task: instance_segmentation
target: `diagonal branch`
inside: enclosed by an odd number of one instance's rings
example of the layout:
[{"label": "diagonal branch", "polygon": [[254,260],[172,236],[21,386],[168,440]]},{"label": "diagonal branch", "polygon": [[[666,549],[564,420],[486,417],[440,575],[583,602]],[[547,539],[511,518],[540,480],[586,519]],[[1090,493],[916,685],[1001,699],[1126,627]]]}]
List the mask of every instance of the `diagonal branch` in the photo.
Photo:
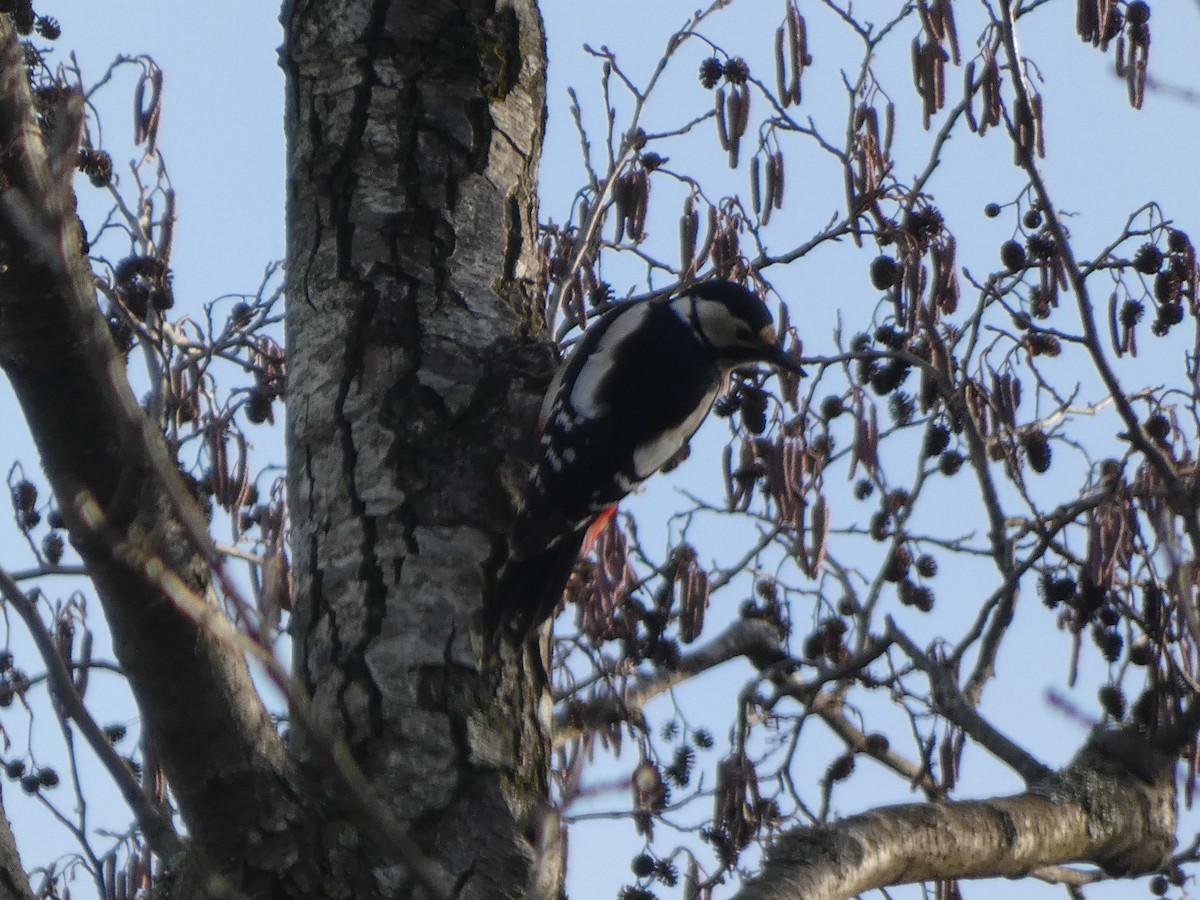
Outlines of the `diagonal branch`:
[{"label": "diagonal branch", "polygon": [[207,593],[212,587],[206,560],[188,538],[200,516],[194,506],[184,510],[166,498],[183,493],[174,461],[139,409],[96,302],[93,276],[86,262],[72,188],[82,114],[82,96],[69,90],[42,123],[34,110],[22,49],[7,17],[0,17],[0,144],[6,151],[0,165],[0,235],[6,267],[0,277],[0,361],[33,433],[44,469],[104,608],[115,646],[194,840],[216,860],[245,859],[248,838],[261,828],[264,798],[279,794],[284,747],[254,688],[244,661],[164,599],[158,582],[120,558],[119,546],[132,546],[160,560],[173,576]]},{"label": "diagonal branch", "polygon": [[1018,773],[1028,785],[1037,783],[1049,776],[1052,770],[989,723],[965,697],[952,673],[952,668],[940,663],[915,645],[889,618],[888,627],[889,636],[929,678],[934,708],[949,721],[961,728],[982,746]]},{"label": "diagonal branch", "polygon": [[47,668],[49,683],[55,699],[61,705],[66,717],[75,722],[133,812],[140,828],[154,852],[167,861],[179,859],[184,851],[184,843],[172,826],[169,816],[155,806],[87,709],[77,691],[68,668],[56,649],[53,638],[45,626],[32,599],[21,590],[8,572],[0,569],[0,597],[15,609],[26,625]]},{"label": "diagonal branch", "polygon": [[586,732],[612,723],[640,719],[646,703],[692,677],[736,658],[744,657],[760,670],[786,659],[778,632],[773,626],[761,620],[739,619],[708,643],[694,651],[681,656],[673,668],[638,676],[621,697],[603,697],[557,715],[554,732],[555,747],[561,747],[581,737]]}]

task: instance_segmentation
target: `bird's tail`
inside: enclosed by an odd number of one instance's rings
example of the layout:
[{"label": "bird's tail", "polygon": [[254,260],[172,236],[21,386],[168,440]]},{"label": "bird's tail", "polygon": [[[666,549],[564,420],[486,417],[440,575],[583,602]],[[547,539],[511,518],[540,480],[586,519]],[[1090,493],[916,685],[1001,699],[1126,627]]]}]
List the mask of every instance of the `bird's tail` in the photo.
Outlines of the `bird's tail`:
[{"label": "bird's tail", "polygon": [[524,643],[537,628],[552,616],[562,597],[563,591],[578,558],[587,527],[566,534],[545,548],[521,557],[513,555],[503,564],[485,611],[485,624],[494,647],[500,641],[501,635],[507,632],[519,643]]}]

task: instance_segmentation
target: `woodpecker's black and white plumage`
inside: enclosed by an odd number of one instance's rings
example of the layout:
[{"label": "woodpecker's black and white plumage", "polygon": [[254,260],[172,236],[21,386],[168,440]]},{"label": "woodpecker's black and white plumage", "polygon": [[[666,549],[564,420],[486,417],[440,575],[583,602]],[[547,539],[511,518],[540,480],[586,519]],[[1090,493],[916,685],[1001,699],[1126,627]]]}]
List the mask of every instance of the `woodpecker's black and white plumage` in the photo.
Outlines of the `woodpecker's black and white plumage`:
[{"label": "woodpecker's black and white plumage", "polygon": [[531,472],[510,540],[509,556],[501,570],[486,614],[493,636],[508,628],[522,641],[555,611],[590,526],[611,516],[620,500],[682,450],[729,382],[732,369],[754,362],[768,362],[798,372],[800,367],[778,345],[770,313],[762,300],[741,286],[727,281],[710,281],[690,287],[676,295],[632,303],[613,310],[592,324],[558,369],[548,389],[539,420],[541,457]]}]

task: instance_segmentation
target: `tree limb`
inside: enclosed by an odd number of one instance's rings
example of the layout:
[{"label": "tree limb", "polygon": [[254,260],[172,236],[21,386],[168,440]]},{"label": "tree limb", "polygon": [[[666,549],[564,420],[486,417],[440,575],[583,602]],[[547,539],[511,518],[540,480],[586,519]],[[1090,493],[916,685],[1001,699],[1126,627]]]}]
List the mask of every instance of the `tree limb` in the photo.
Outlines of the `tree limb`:
[{"label": "tree limb", "polygon": [[762,873],[739,893],[740,900],[759,898],[818,900],[846,898],[877,888],[920,881],[997,877],[1024,877],[1033,871],[1072,862],[1091,862],[1112,876],[1131,876],[1159,870],[1170,861],[1176,823],[1173,759],[1131,732],[1096,732],[1070,765],[1025,793],[996,799],[935,804],[907,804],[881,808],[831,824],[785,832],[769,851]]},{"label": "tree limb", "polygon": [[645,704],[655,697],[700,673],[736,658],[744,656],[761,669],[785,658],[777,629],[762,619],[739,619],[709,643],[690,653],[681,655],[674,668],[638,677],[622,696],[604,697],[583,705],[581,709],[570,709],[555,716],[554,745],[561,747],[582,736],[585,731],[616,722],[640,718]]},{"label": "tree limb", "polygon": [[22,50],[8,17],[0,17],[0,145],[6,148],[0,204],[0,237],[6,249],[0,288],[0,360],[33,433],[43,465],[77,548],[104,606],[114,645],[194,840],[215,860],[244,859],[248,838],[261,828],[264,801],[278,790],[284,747],[252,684],[244,660],[210,638],[205,629],[165,601],[158,583],[120,558],[122,544],[158,558],[171,574],[206,593],[212,585],[203,554],[187,539],[200,515],[193,506],[182,512],[168,498],[184,492],[169,453],[140,410],[128,384],[123,365],[96,303],[93,276],[86,262],[72,188],[82,119],[82,96],[68,90],[42,125],[35,111]]}]

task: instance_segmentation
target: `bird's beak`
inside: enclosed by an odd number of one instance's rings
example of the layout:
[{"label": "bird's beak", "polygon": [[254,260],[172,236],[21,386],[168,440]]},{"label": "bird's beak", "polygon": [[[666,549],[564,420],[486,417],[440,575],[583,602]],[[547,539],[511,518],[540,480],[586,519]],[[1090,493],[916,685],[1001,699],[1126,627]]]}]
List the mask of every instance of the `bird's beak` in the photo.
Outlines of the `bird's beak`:
[{"label": "bird's beak", "polygon": [[763,356],[764,360],[773,364],[781,369],[803,376],[806,374],[798,362],[789,356],[778,343],[778,339],[773,325],[767,324],[759,333],[759,337],[766,351]]}]

